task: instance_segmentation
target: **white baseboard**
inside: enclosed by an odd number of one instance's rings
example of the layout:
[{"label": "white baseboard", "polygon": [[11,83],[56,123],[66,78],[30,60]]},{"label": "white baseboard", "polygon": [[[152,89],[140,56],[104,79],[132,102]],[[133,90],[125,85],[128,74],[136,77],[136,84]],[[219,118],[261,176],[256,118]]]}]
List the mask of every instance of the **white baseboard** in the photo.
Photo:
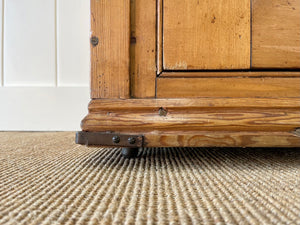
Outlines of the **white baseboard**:
[{"label": "white baseboard", "polygon": [[89,87],[0,87],[0,130],[3,131],[73,131],[80,130],[80,122],[87,113],[87,109],[90,96],[90,91]]}]

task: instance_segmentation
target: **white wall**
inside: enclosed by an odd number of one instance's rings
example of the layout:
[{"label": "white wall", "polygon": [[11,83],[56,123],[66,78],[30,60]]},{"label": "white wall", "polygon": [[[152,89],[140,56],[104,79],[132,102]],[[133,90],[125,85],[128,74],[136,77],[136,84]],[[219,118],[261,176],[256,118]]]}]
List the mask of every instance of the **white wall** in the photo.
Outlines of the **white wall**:
[{"label": "white wall", "polygon": [[89,60],[89,35],[90,31],[89,0],[0,0],[0,41],[0,130],[80,130],[80,121],[87,113],[87,107],[89,100],[89,73],[90,69]]}]

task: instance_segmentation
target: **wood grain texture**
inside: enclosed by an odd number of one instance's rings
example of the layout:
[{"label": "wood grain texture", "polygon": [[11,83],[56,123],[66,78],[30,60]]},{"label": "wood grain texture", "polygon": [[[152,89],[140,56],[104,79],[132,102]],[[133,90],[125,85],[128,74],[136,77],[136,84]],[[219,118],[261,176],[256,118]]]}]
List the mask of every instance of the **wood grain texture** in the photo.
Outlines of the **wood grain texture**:
[{"label": "wood grain texture", "polygon": [[[107,146],[114,147],[118,146],[127,147],[132,147],[132,144],[128,144],[127,139],[130,137],[134,137],[138,140],[134,147],[300,147],[300,136],[293,132],[245,132],[223,131],[180,131],[182,132],[174,131],[154,131],[152,132],[135,133],[129,132],[124,133],[122,132],[114,132],[110,133],[104,132],[78,132],[76,135],[76,143],[91,146]],[[119,136],[120,138],[120,142],[116,144],[112,142],[112,137]]]},{"label": "wood grain texture", "polygon": [[91,46],[91,98],[129,98],[130,96],[129,78],[130,56],[129,57],[130,49],[130,0],[121,0],[107,1],[91,0],[91,26],[92,32],[91,36],[99,37],[99,44],[96,46]]},{"label": "wood grain texture", "polygon": [[300,0],[254,0],[252,4],[253,5],[252,38],[252,68],[300,68]]},{"label": "wood grain texture", "polygon": [[246,69],[250,68],[250,0],[205,0],[201,1],[195,0],[164,0],[163,5],[163,57],[164,69],[169,70],[202,69]]},{"label": "wood grain texture", "polygon": [[[125,132],[130,132],[177,131],[179,132],[184,131],[268,131],[272,132],[287,131],[292,131],[300,126],[300,103],[299,105],[300,98],[290,99],[256,99],[238,99],[235,103],[235,99],[203,99],[156,99],[137,99],[119,100],[115,101],[111,100],[93,100],[89,106],[89,113],[82,123],[82,129],[85,131],[102,131]],[[159,113],[162,109],[166,113]]]},{"label": "wood grain texture", "polygon": [[[151,147],[170,146],[176,147],[177,146],[185,147],[190,146],[248,147],[285,147],[300,146],[300,135],[294,131],[300,127],[300,98],[204,98],[190,99],[186,98],[184,99],[100,99],[92,100],[89,105],[89,113],[82,122],[82,127],[83,131],[96,132],[102,131],[119,133],[144,135],[145,139],[145,146]],[[162,109],[166,112],[164,114],[160,113]]]},{"label": "wood grain texture", "polygon": [[300,77],[300,72],[294,71],[246,71],[240,72],[242,71],[220,72],[216,72],[218,71],[214,72],[165,72],[161,73],[160,77],[177,78],[190,78],[203,77],[201,78],[207,77],[205,78],[214,77],[292,77]]},{"label": "wood grain texture", "polygon": [[231,131],[227,132],[225,131],[203,132],[198,132],[150,132],[144,134],[145,138],[145,147],[211,147],[300,147],[300,137],[296,135],[291,132],[233,132]]},{"label": "wood grain texture", "polygon": [[179,110],[174,110],[168,109],[166,117],[159,115],[159,110],[155,111],[146,111],[135,108],[131,111],[109,110],[95,113],[91,113],[83,120],[82,129],[85,131],[102,131],[125,132],[139,132],[162,131],[248,131],[291,131],[300,126],[300,117],[299,108],[293,109],[253,109],[249,108],[239,109],[229,109],[225,108],[213,109],[192,110],[187,108]]},{"label": "wood grain texture", "polygon": [[154,111],[158,112],[159,108],[164,108],[168,110],[177,110],[177,111],[189,109],[197,110],[201,111],[205,108],[266,108],[271,107],[280,109],[281,108],[300,108],[300,98],[224,98],[183,98],[161,99],[95,99],[90,102],[88,107],[90,113],[94,113],[113,110],[114,111],[128,111],[141,110]]},{"label": "wood grain texture", "polygon": [[132,0],[131,3],[131,69],[130,67],[131,75],[131,93],[132,97],[137,98],[147,98],[155,96],[155,89],[156,65],[156,0]]},{"label": "wood grain texture", "polygon": [[229,78],[223,77],[225,78],[157,78],[157,97],[161,98],[206,97],[259,97],[257,98],[266,97],[300,97],[300,78],[272,78],[268,77],[260,78]]}]

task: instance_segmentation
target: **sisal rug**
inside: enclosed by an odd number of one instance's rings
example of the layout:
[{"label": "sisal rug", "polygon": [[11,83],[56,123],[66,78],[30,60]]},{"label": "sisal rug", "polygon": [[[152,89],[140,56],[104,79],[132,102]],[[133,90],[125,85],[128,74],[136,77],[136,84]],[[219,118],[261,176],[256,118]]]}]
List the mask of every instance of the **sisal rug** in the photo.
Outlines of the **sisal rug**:
[{"label": "sisal rug", "polygon": [[40,133],[0,132],[0,224],[141,224],[300,224],[300,149],[263,149],[209,148],[154,148],[141,150],[137,159],[128,160],[121,157],[119,149],[115,148],[111,149],[98,147],[90,148],[74,144],[75,134],[68,132]]}]

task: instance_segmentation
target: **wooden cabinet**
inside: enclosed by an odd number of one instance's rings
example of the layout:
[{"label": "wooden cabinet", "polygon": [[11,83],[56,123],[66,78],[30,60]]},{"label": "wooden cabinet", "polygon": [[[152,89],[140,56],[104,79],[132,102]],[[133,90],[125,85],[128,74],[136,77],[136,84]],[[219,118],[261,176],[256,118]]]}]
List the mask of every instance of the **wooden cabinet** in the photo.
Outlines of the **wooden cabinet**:
[{"label": "wooden cabinet", "polygon": [[[83,144],[92,144],[118,146],[169,146],[223,146],[264,147],[278,146],[291,147],[300,146],[300,0],[251,0],[119,0],[103,1],[91,0],[91,101],[89,105],[89,113],[82,121],[82,132],[78,133],[77,142]],[[132,144],[123,139],[131,136],[140,140]],[[120,138],[119,142],[111,140],[111,135]]]}]

